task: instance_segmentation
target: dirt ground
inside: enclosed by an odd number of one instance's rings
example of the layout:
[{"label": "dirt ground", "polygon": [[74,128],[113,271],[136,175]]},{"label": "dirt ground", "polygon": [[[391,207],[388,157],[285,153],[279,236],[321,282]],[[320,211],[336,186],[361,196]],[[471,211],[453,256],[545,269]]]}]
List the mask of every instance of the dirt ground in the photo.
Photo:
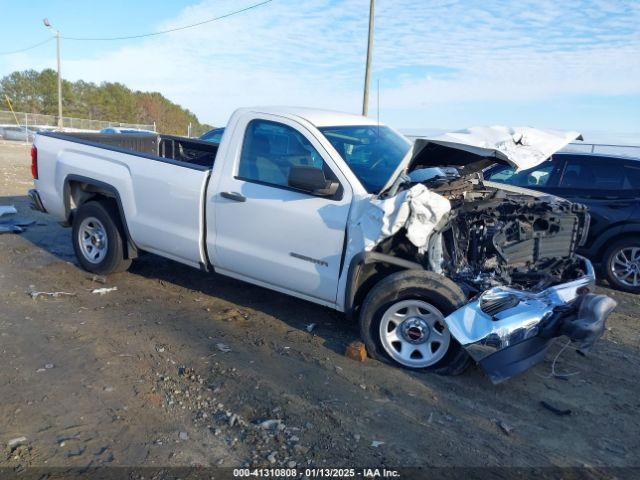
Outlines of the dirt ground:
[{"label": "dirt ground", "polygon": [[[598,287],[620,303],[603,337],[586,359],[568,347],[558,359],[556,370],[573,374],[564,379],[550,377],[552,359],[565,342],[557,340],[544,363],[522,375],[495,387],[476,367],[457,377],[416,374],[370,360],[360,363],[344,356],[345,347],[357,337],[357,328],[336,312],[271,291],[200,271],[148,254],[138,260],[127,273],[97,278],[78,268],[68,231],[46,215],[29,210],[26,195],[30,182],[28,146],[0,142],[0,205],[15,204],[19,217],[37,221],[22,234],[0,234],[0,467],[49,466],[282,466],[349,467],[414,466],[623,467],[640,465],[640,297]],[[541,400],[572,413],[563,417],[541,407]],[[64,292],[70,295],[32,297],[31,292]],[[118,287],[102,296],[93,289]]]}]

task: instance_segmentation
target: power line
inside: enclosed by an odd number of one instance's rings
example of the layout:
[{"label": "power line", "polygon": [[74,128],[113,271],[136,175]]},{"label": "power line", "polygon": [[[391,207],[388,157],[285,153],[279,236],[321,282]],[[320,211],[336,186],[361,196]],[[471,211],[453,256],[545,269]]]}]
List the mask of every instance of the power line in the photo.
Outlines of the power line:
[{"label": "power line", "polygon": [[[61,39],[76,41],[108,41],[133,39],[159,35],[187,29],[195,27],[236,15],[272,2],[274,0],[267,0],[262,2],[216,17],[196,23],[161,31],[135,35],[116,37],[98,37],[94,38],[88,37],[72,37],[60,36]],[[15,54],[27,51],[47,43],[56,37],[50,37],[45,40],[30,46],[17,50],[5,52],[0,52],[0,56]]]},{"label": "power line", "polygon": [[30,50],[37,47],[49,42],[50,41],[54,39],[54,37],[52,36],[43,41],[22,49],[6,52],[0,52],[0,55],[8,55],[15,54]]},{"label": "power line", "polygon": [[216,17],[196,23],[161,31],[135,35],[116,37],[72,37],[60,36],[61,39],[76,41],[106,41],[123,40],[140,38],[159,35],[173,32],[195,27],[233,16],[272,2],[274,0],[267,0],[262,2]]}]

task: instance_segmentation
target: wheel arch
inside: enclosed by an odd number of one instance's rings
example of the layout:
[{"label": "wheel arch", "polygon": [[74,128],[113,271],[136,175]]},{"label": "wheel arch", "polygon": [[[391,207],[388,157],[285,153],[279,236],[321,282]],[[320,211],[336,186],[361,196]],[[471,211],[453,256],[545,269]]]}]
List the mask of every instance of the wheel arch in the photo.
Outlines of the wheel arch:
[{"label": "wheel arch", "polygon": [[610,245],[618,241],[631,237],[640,238],[640,225],[636,224],[623,224],[609,230],[606,235],[603,235],[599,237],[590,250],[587,256],[591,257],[596,262],[601,262],[606,251]]},{"label": "wheel arch", "polygon": [[138,249],[133,241],[129,231],[120,195],[116,187],[105,182],[88,177],[72,174],[65,178],[63,186],[63,197],[64,203],[66,224],[71,225],[73,221],[73,217],[77,208],[89,201],[105,201],[110,202],[114,205],[118,212],[119,217],[117,220],[121,231],[121,235],[125,238],[125,258],[136,258],[138,254]]},{"label": "wheel arch", "polygon": [[353,257],[348,268],[347,279],[345,294],[344,311],[345,315],[348,320],[353,320],[357,310],[364,300],[367,294],[378,282],[390,274],[398,271],[407,270],[425,270],[423,265],[412,261],[377,252],[360,252]]}]

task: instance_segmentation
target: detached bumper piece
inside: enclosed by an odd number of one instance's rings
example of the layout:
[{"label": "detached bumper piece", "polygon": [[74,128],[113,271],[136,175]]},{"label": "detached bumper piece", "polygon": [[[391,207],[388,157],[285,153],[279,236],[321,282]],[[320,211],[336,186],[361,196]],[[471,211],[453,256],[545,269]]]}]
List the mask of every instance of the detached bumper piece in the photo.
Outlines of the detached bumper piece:
[{"label": "detached bumper piece", "polygon": [[30,209],[35,210],[45,213],[47,213],[45,208],[42,203],[41,199],[37,190],[33,189],[28,190],[28,195],[30,199]]},{"label": "detached bumper piece", "polygon": [[586,274],[578,279],[534,293],[505,287],[495,287],[486,291],[476,300],[458,309],[445,319],[452,336],[461,343],[472,358],[477,362],[493,383],[499,383],[528,369],[543,360],[552,339],[564,335],[570,338],[581,352],[587,352],[604,331],[606,319],[616,306],[616,302],[608,296],[590,293],[593,289],[595,278],[593,267],[587,259],[581,258]]}]

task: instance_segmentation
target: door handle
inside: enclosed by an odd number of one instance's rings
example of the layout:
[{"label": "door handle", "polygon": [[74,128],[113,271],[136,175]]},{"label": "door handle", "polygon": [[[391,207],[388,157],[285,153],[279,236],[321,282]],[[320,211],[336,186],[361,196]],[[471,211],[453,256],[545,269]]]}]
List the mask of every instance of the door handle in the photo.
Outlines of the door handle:
[{"label": "door handle", "polygon": [[244,202],[246,201],[246,197],[236,192],[222,192],[220,195],[224,198],[235,201],[240,202]]}]

